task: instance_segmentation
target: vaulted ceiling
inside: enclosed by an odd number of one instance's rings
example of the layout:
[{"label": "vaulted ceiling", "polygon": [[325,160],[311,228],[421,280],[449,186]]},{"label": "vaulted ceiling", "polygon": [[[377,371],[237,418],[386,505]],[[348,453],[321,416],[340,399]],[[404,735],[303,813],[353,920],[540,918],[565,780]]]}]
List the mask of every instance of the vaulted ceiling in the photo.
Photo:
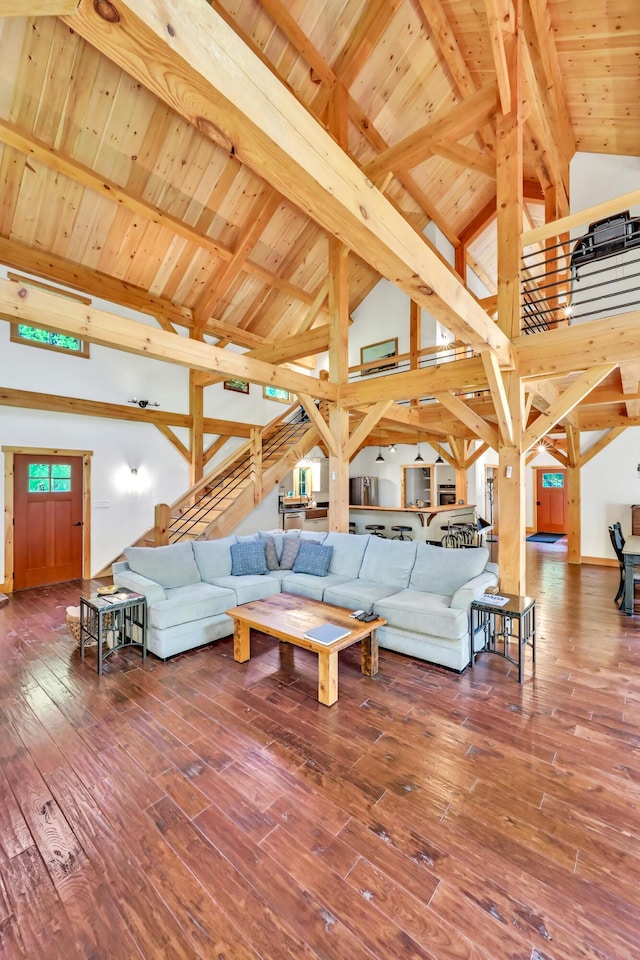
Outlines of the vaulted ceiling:
[{"label": "vaulted ceiling", "polygon": [[[232,138],[199,110],[196,92],[190,119],[157,90],[172,90],[171,68],[140,42],[140,70],[122,68],[117,29],[121,23],[135,36],[135,12],[150,12],[164,30],[183,17],[212,32],[221,18],[309,113],[338,139],[350,157],[411,227],[420,232],[433,220],[454,248],[470,239],[469,262],[492,290],[496,282],[495,239],[490,229],[496,204],[495,118],[500,96],[493,24],[514,13],[509,0],[288,0],[225,0],[207,5],[206,0],[0,0],[0,180],[0,262],[151,314],[167,331],[182,327],[255,350],[328,323],[328,231],[317,209],[306,210],[293,176],[261,178],[259,165],[236,149]],[[640,155],[639,47],[640,23],[637,0],[523,0],[523,23],[526,37],[524,173],[526,229],[541,222],[543,189],[565,176],[574,150]],[[353,311],[381,276],[360,248],[349,244],[349,308]]]}]

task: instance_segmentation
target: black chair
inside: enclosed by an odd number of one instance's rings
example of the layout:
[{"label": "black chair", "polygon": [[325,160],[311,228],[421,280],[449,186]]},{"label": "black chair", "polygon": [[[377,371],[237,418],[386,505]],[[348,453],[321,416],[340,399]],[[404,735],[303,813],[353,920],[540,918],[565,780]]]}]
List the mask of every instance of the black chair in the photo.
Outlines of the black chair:
[{"label": "black chair", "polygon": [[405,541],[412,540],[410,536],[405,535],[413,532],[413,527],[406,525],[396,525],[391,527],[392,532],[398,534],[392,538]]},{"label": "black chair", "polygon": [[[615,597],[615,601],[620,607],[624,603],[625,583],[625,564],[623,552],[623,548],[625,544],[625,540],[620,523],[616,522],[608,528],[612,546],[619,564],[620,579],[618,589]],[[634,567],[633,577],[634,583],[634,593],[636,583],[640,582],[640,567]]]},{"label": "black chair", "polygon": [[375,536],[382,537],[383,539],[385,535],[381,532],[386,529],[385,525],[379,524],[369,524],[365,525],[365,529]]}]

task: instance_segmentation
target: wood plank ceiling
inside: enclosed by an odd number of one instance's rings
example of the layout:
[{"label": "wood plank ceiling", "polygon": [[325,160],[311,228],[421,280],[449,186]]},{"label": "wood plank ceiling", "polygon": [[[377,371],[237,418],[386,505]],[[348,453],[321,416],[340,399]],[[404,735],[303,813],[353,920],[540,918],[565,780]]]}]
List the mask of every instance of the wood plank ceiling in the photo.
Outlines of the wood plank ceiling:
[{"label": "wood plank ceiling", "polygon": [[[0,100],[0,262],[152,314],[167,331],[178,326],[253,350],[327,323],[328,236],[318,224],[241,162],[224,137],[192,125],[72,30],[74,4],[58,0],[0,0],[1,71]],[[484,211],[489,225],[469,246],[470,263],[492,290],[496,283],[496,244],[491,212],[496,203],[495,158],[496,73],[487,13],[494,5],[461,0],[224,0],[210,4],[325,128],[337,94],[345,90],[349,111],[348,152],[418,232],[433,220],[455,248]],[[550,110],[547,134],[565,164],[575,150],[640,155],[640,101],[638,97],[640,26],[637,0],[524,0],[524,22],[534,70],[540,74]],[[540,148],[538,133],[546,118],[531,116],[525,139],[524,172],[529,189],[524,228],[539,225],[545,213],[535,199],[548,176],[549,157]],[[349,254],[349,308],[353,311],[380,277],[357,253]],[[102,0],[93,6],[106,20],[119,6]],[[65,22],[48,13],[72,14]]]}]

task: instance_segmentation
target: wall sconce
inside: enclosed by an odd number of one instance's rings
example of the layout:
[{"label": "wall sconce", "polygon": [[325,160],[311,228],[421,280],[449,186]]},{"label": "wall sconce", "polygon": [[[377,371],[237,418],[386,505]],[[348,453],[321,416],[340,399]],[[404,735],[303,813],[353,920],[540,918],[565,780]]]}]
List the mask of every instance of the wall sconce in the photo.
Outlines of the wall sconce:
[{"label": "wall sconce", "polygon": [[149,406],[158,407],[160,406],[159,402],[155,401],[150,401],[146,399],[138,399],[134,397],[128,401],[129,403],[136,404],[141,408],[145,408]]},{"label": "wall sconce", "polygon": [[389,453],[393,454],[396,453],[396,448],[394,444],[393,443],[388,446]]}]

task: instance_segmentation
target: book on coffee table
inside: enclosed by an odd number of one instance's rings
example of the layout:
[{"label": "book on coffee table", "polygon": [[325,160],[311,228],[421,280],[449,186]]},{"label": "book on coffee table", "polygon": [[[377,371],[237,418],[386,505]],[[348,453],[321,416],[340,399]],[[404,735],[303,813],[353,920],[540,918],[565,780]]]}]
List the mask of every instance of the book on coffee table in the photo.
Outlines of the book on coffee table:
[{"label": "book on coffee table", "polygon": [[342,639],[350,635],[351,631],[343,627],[337,626],[333,624],[327,623],[310,629],[304,634],[303,638],[326,644],[332,643]]}]

